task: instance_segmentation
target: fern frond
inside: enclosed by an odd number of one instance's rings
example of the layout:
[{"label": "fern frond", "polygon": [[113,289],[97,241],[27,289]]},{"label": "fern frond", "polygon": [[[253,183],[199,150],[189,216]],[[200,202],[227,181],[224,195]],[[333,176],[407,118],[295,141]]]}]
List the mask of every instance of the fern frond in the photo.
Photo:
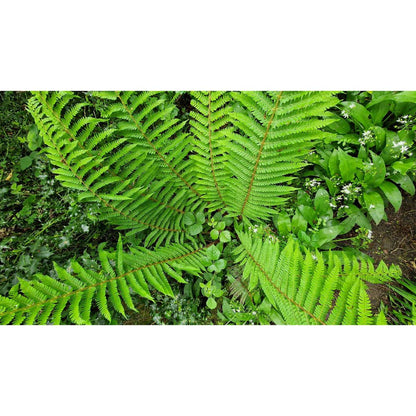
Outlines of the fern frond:
[{"label": "fern frond", "polygon": [[0,324],[31,324],[60,323],[63,314],[66,310],[70,320],[76,324],[89,324],[92,307],[95,303],[100,313],[111,322],[112,309],[125,316],[125,308],[135,310],[132,293],[153,301],[149,285],[167,296],[174,296],[167,277],[185,282],[181,275],[182,267],[191,267],[195,274],[201,273],[204,269],[201,259],[207,246],[199,247],[193,247],[186,245],[173,245],[161,248],[152,252],[143,248],[132,253],[123,253],[121,239],[119,239],[116,253],[110,253],[103,251],[99,251],[99,255],[102,269],[100,273],[82,267],[78,262],[72,261],[72,273],[54,263],[57,279],[37,273],[35,281],[20,281],[17,289],[13,288],[8,297],[0,296]]},{"label": "fern frond", "polygon": [[[268,300],[282,317],[286,324],[375,324],[377,317],[372,315],[370,301],[366,291],[366,286],[360,275],[362,269],[354,267],[344,275],[341,262],[338,257],[333,257],[331,266],[326,262],[322,254],[317,250],[314,254],[305,248],[303,255],[299,243],[290,238],[282,251],[278,241],[269,237],[256,236],[243,232],[238,232],[241,244],[236,250],[237,261],[245,265],[242,279],[249,279],[249,287],[260,286]],[[334,292],[340,287],[339,293]]]},{"label": "fern frond", "polygon": [[[124,100],[128,98],[134,102],[133,107],[136,111],[134,125],[143,124],[141,132],[145,132],[145,138],[132,133],[122,136],[126,129],[118,126],[103,129],[101,124],[106,120],[82,116],[87,103],[81,103],[74,93],[58,93],[34,92],[34,96],[29,102],[29,109],[36,122],[47,147],[48,157],[57,168],[55,172],[63,185],[81,192],[79,199],[90,202],[99,202],[102,207],[102,217],[122,229],[127,229],[134,233],[147,229],[151,230],[147,243],[167,243],[172,239],[177,242],[184,241],[185,232],[182,222],[185,211],[191,206],[195,205],[195,195],[188,189],[181,189],[158,163],[150,156],[149,149],[157,145],[164,146],[164,161],[179,170],[185,168],[187,164],[183,160],[186,155],[181,153],[186,148],[186,144],[180,145],[183,134],[172,136],[184,127],[175,120],[160,120],[167,111],[160,108],[162,100],[150,101],[149,103],[139,102],[133,93],[114,94]],[[110,116],[115,114],[111,100],[102,104]],[[154,146],[142,146],[151,137],[155,142]],[[120,124],[133,113],[127,115],[122,112],[120,116]],[[152,97],[151,93],[144,93],[145,98]],[[108,92],[101,97],[109,97]],[[139,97],[143,101],[142,93]]]},{"label": "fern frond", "polygon": [[192,118],[190,122],[191,127],[191,131],[194,137],[193,141],[196,154],[190,156],[194,162],[194,168],[196,176],[196,186],[203,198],[210,202],[210,209],[214,210],[220,208],[226,208],[223,194],[225,190],[227,183],[231,177],[226,168],[228,139],[227,133],[232,129],[229,123],[232,109],[230,102],[231,97],[229,93],[220,91],[210,92],[192,92],[192,99],[191,103],[195,110],[190,113]]},{"label": "fern frond", "polygon": [[231,93],[232,97],[242,107],[241,111],[230,114],[233,124],[239,131],[228,133],[230,141],[228,165],[233,178],[228,184],[225,201],[234,215],[245,216],[254,220],[267,220],[273,212],[272,208],[284,202],[294,188],[284,184],[293,179],[292,175],[305,166],[303,160],[316,140],[323,139],[331,135],[320,130],[331,122],[323,118],[324,112],[338,101],[331,92],[267,92],[249,91],[247,92]]}]

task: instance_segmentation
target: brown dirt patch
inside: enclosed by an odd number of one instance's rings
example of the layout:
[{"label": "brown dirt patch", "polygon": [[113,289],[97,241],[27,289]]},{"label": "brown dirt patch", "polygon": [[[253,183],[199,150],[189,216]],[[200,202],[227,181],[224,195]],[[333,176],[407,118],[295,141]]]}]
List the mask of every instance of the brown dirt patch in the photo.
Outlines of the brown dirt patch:
[{"label": "brown dirt patch", "polygon": [[[404,196],[402,206],[396,214],[391,205],[385,210],[389,221],[383,221],[377,226],[373,226],[373,239],[368,249],[363,251],[374,259],[375,266],[382,260],[388,265],[395,264],[400,266],[404,278],[415,280],[416,274],[416,196]],[[389,296],[391,289],[386,285],[382,285],[368,284],[368,293],[374,310],[377,311],[381,301],[385,304],[389,305]]]}]

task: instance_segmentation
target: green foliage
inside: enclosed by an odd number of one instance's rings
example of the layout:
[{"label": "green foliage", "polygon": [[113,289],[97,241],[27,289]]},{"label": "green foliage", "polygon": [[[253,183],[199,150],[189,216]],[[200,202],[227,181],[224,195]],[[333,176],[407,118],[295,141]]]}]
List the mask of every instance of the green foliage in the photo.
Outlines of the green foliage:
[{"label": "green foliage", "polygon": [[328,125],[327,130],[335,134],[328,140],[323,140],[316,145],[316,149],[306,156],[311,166],[301,172],[300,178],[295,183],[301,188],[291,202],[295,211],[288,217],[288,210],[284,207],[274,218],[275,226],[286,235],[292,230],[304,243],[313,248],[320,247],[324,249],[336,247],[337,237],[347,234],[355,228],[371,230],[371,223],[379,224],[386,216],[385,209],[390,203],[397,212],[402,203],[402,192],[414,195],[415,191],[414,182],[416,170],[416,160],[414,156],[416,137],[416,105],[413,93],[357,92],[339,93],[340,101],[337,110],[332,109],[325,116],[334,122]]},{"label": "green foliage", "polygon": [[400,286],[395,285],[391,285],[391,289],[395,292],[390,296],[390,300],[394,306],[393,314],[395,319],[401,324],[412,325],[416,325],[416,283],[408,279],[403,279]]},{"label": "green foliage", "polygon": [[242,232],[238,234],[242,245],[236,250],[237,260],[244,265],[243,278],[248,281],[248,290],[254,290],[258,285],[263,290],[267,299],[278,314],[282,323],[298,325],[303,324],[368,324],[377,323],[379,318],[372,315],[370,301],[366,292],[365,281],[376,283],[383,283],[397,277],[397,270],[394,266],[388,270],[382,262],[375,271],[371,262],[358,262],[355,258],[352,262],[347,258],[340,258],[336,252],[329,252],[326,260],[318,250],[314,253],[307,249],[303,255],[300,244],[290,238],[285,246],[281,248],[279,241],[266,235],[260,230],[255,234]]},{"label": "green foliage", "polygon": [[195,248],[185,245],[172,245],[150,252],[144,248],[132,250],[132,253],[123,253],[121,239],[119,239],[116,252],[112,255],[103,250],[98,251],[102,270],[98,273],[92,270],[87,270],[75,261],[71,262],[72,273],[55,264],[57,280],[45,275],[37,274],[36,279],[30,282],[22,280],[12,290],[8,298],[0,296],[0,322],[4,324],[12,323],[17,324],[31,324],[35,323],[44,324],[49,321],[54,324],[59,324],[62,318],[62,314],[67,306],[69,319],[76,324],[89,324],[94,300],[96,306],[104,317],[111,322],[112,316],[110,309],[125,316],[125,308],[136,310],[131,295],[131,290],[139,296],[152,300],[149,285],[165,295],[174,297],[172,290],[167,280],[167,276],[183,283],[185,282],[180,274],[176,265],[179,260],[184,265],[188,265],[199,271],[203,269],[200,257],[204,247]]},{"label": "green foliage", "polygon": [[[91,268],[72,258],[69,269],[55,264],[53,274],[38,273],[30,280],[22,279],[0,298],[0,319],[3,324],[71,322],[77,324],[98,323],[101,316],[113,324],[136,308],[138,298],[155,301],[155,293],[175,298],[169,279],[183,285],[187,299],[206,299],[206,306],[222,323],[297,324],[358,324],[385,323],[383,312],[373,314],[364,282],[384,283],[400,276],[398,269],[380,264],[376,271],[369,260],[338,251],[326,251],[335,237],[346,232],[356,224],[366,226],[370,222],[358,206],[347,218],[334,211],[333,200],[342,188],[352,194],[352,183],[359,182],[366,192],[357,196],[373,220],[379,221],[384,214],[384,196],[399,206],[396,183],[409,190],[414,183],[407,174],[414,166],[406,159],[393,160],[395,141],[372,148],[362,145],[357,156],[333,142],[341,143],[337,129],[345,130],[341,137],[349,143],[351,126],[330,109],[341,101],[331,92],[192,92],[192,111],[188,113],[174,104],[180,95],[166,92],[106,92],[81,94],[66,92],[34,92],[27,105],[37,127],[30,129],[27,141],[33,153],[20,162],[20,169],[29,169],[39,154],[39,145],[53,165],[56,178],[78,198],[77,207],[92,204],[94,217],[115,227],[122,234],[114,250],[98,247],[99,264]],[[338,105],[352,110],[351,117],[360,129],[370,129],[371,113],[364,105],[351,108],[347,99]],[[307,192],[299,188],[300,175],[318,177],[328,185],[325,189],[315,178],[306,183]],[[406,127],[400,137],[406,140],[414,133]],[[310,153],[315,146],[323,159],[315,160]],[[276,236],[269,224],[272,219],[280,233]],[[284,203],[290,199],[298,201],[293,209]],[[307,170],[308,163],[314,163],[314,170]],[[335,174],[338,182],[329,185]]]}]

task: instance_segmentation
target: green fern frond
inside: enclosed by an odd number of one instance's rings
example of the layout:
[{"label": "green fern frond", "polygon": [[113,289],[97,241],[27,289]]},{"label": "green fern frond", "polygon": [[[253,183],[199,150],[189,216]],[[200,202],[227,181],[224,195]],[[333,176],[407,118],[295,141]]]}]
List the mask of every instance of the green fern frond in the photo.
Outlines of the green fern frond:
[{"label": "green fern frond", "polygon": [[[249,279],[249,287],[260,286],[269,301],[281,316],[285,324],[371,324],[376,323],[377,317],[372,315],[370,302],[360,268],[352,267],[346,274],[338,257],[333,257],[329,267],[323,256],[318,250],[314,254],[305,248],[303,255],[299,243],[290,238],[282,250],[277,239],[238,232],[241,244],[235,251],[237,257],[236,261],[244,264],[243,279]],[[370,275],[367,270],[366,279]],[[338,287],[339,293],[335,294]]]},{"label": "green fern frond", "polygon": [[[37,124],[46,145],[49,159],[58,168],[54,171],[63,185],[81,192],[80,200],[91,202],[99,202],[102,208],[102,218],[109,221],[120,229],[126,229],[133,233],[149,229],[148,244],[168,242],[172,239],[177,242],[184,242],[185,232],[182,222],[183,216],[188,207],[196,205],[194,194],[188,189],[181,189],[166,172],[167,167],[155,162],[155,158],[150,156],[157,145],[163,147],[163,159],[166,164],[180,171],[186,168],[190,161],[183,161],[189,149],[189,137],[182,146],[182,135],[172,136],[183,127],[175,120],[161,121],[168,110],[159,108],[163,100],[150,101],[146,106],[143,100],[153,95],[147,92],[137,96],[129,93],[118,94],[114,92],[116,98],[121,100],[119,116],[122,124],[124,119],[130,120],[134,131],[124,137],[127,128],[118,126],[103,129],[101,124],[106,120],[82,116],[87,103],[78,103],[74,93],[58,93],[36,92],[29,102],[29,109]],[[110,116],[115,114],[114,103],[102,102],[104,114]],[[131,106],[128,113],[123,106],[128,102]],[[134,122],[129,119],[135,109]],[[108,97],[109,93],[104,93],[100,97]],[[157,135],[157,140],[152,141]]]},{"label": "green fern frond", "polygon": [[230,177],[229,173],[225,167],[228,159],[227,154],[228,139],[227,132],[231,131],[230,116],[232,109],[230,102],[231,97],[229,93],[220,91],[210,92],[192,92],[192,99],[191,103],[195,110],[190,113],[192,118],[190,122],[191,127],[191,131],[194,137],[194,147],[196,154],[190,156],[194,162],[194,168],[196,176],[196,186],[203,198],[210,202],[210,209],[226,208],[226,206],[223,195]]},{"label": "green fern frond", "polygon": [[[8,297],[0,296],[0,324],[43,324],[47,323],[60,324],[63,313],[67,312],[70,320],[76,324],[89,324],[94,302],[102,316],[111,321],[112,309],[125,316],[125,308],[135,310],[132,293],[153,301],[149,285],[165,295],[174,297],[167,277],[183,282],[181,270],[184,266],[192,267],[196,274],[201,273],[204,269],[201,259],[207,246],[199,247],[193,247],[186,245],[171,245],[152,252],[143,248],[139,250],[135,250],[133,254],[123,253],[121,239],[119,239],[116,253],[110,253],[100,250],[99,254],[102,270],[98,273],[84,268],[74,260],[71,264],[73,272],[69,272],[55,263],[54,267],[57,274],[57,279],[37,273],[35,280],[29,281],[21,280],[17,288],[11,290]],[[177,267],[179,261],[182,267]]]},{"label": "green fern frond", "polygon": [[239,131],[229,133],[229,157],[228,164],[232,178],[228,183],[225,201],[233,214],[263,221],[271,216],[273,207],[283,203],[294,188],[284,184],[293,179],[292,175],[305,166],[303,160],[316,140],[327,138],[330,134],[319,130],[332,122],[323,118],[325,111],[339,101],[331,92],[266,92],[251,91],[231,93],[232,97],[240,106],[241,110],[230,115],[234,125]]}]

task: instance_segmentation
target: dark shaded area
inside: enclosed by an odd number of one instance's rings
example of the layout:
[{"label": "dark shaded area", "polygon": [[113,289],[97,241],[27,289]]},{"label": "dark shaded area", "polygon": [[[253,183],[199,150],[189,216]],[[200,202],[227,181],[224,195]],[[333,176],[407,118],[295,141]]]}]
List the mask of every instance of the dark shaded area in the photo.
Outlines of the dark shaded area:
[{"label": "dark shaded area", "polygon": [[[376,266],[382,260],[388,265],[394,264],[399,265],[405,278],[416,281],[416,196],[404,195],[403,203],[397,214],[391,205],[385,210],[389,221],[383,221],[377,226],[373,226],[373,239],[369,247],[365,252],[373,258]],[[368,284],[370,300],[374,309],[378,309],[381,301],[386,305],[389,305],[389,295],[392,291],[388,285],[382,285]],[[394,283],[396,286],[400,283]]]}]

